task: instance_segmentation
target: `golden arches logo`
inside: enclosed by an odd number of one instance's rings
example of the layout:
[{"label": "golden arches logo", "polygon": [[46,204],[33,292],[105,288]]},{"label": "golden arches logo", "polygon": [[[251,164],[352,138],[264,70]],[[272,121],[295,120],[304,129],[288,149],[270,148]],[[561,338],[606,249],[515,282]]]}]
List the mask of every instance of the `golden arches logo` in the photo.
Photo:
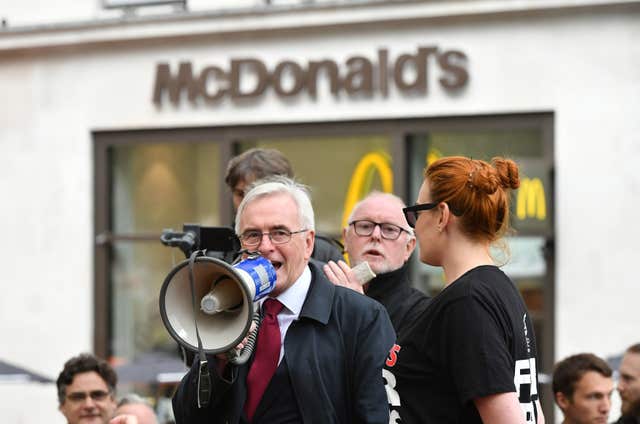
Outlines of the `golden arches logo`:
[{"label": "golden arches logo", "polygon": [[546,202],[543,184],[539,178],[523,178],[517,193],[517,203],[516,214],[518,219],[523,220],[527,218],[535,218],[542,221],[546,219]]},{"label": "golden arches logo", "polygon": [[440,150],[439,150],[435,148],[430,148],[426,156],[426,165],[428,166],[430,165],[434,162],[439,159],[443,156]]},{"label": "golden arches logo", "polygon": [[393,172],[390,166],[390,157],[384,152],[370,152],[361,158],[357,164],[351,177],[344,204],[342,223],[342,228],[346,227],[348,218],[354,206],[361,199],[370,191],[372,183],[376,170],[379,175],[382,185],[382,191],[389,193],[393,193]]}]

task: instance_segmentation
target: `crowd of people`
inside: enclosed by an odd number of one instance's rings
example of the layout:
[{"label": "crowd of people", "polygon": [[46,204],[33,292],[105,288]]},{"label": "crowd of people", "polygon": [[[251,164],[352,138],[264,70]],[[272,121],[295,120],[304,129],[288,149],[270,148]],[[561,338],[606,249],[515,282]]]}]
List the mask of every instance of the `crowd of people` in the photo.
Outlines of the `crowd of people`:
[{"label": "crowd of people", "polygon": [[[290,164],[277,150],[253,149],[230,161],[226,181],[232,192],[236,210],[235,229],[243,249],[260,254],[272,263],[277,276],[274,290],[257,304],[263,316],[253,357],[245,364],[228,363],[226,354],[206,355],[211,386],[204,399],[200,386],[201,364],[195,360],[174,394],[173,407],[176,424],[253,423],[545,423],[540,404],[536,342],[529,313],[514,283],[495,264],[489,250],[509,229],[510,191],[519,187],[519,169],[513,160],[497,157],[490,162],[462,157],[444,157],[427,166],[416,203],[408,207],[398,196],[374,191],[356,204],[342,233],[349,264],[331,242],[318,247],[312,201],[306,188],[294,180]],[[105,362],[86,354],[68,361],[58,380],[60,410],[71,424],[80,423],[84,417],[95,417],[95,422],[117,424],[156,423],[148,405],[132,396],[115,403],[116,376]],[[611,367],[596,355],[584,353],[568,357],[557,364],[553,374],[553,394],[566,424],[607,423],[614,387]],[[620,424],[640,423],[640,344],[631,346],[622,357],[617,388],[622,401]],[[445,288],[432,299],[412,286],[407,264],[417,245],[421,262],[444,269]],[[364,283],[351,267],[366,262],[376,277]]]}]

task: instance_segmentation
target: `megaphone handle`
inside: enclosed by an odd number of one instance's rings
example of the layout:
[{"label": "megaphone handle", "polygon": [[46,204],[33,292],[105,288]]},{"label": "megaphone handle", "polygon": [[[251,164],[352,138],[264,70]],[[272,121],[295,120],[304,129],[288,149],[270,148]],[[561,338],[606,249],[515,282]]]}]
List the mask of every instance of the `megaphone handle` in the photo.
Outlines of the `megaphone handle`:
[{"label": "megaphone handle", "polygon": [[198,369],[197,394],[197,403],[199,408],[205,407],[208,405],[211,393],[211,378],[207,361],[200,361]]},{"label": "megaphone handle", "polygon": [[247,362],[251,356],[257,339],[257,335],[262,321],[262,316],[260,312],[256,310],[253,316],[253,322],[256,324],[254,329],[251,331],[247,337],[247,342],[239,354],[234,348],[227,353],[229,362],[235,365],[241,365]]},{"label": "megaphone handle", "polygon": [[197,398],[198,408],[204,408],[209,404],[211,392],[211,383],[208,364],[204,353],[201,339],[199,333],[197,321],[197,312],[195,292],[195,279],[193,273],[193,267],[196,257],[205,252],[196,250],[191,255],[189,259],[189,277],[192,301],[193,315],[198,346],[198,352],[200,365],[199,366],[198,379],[197,383],[198,391]]}]

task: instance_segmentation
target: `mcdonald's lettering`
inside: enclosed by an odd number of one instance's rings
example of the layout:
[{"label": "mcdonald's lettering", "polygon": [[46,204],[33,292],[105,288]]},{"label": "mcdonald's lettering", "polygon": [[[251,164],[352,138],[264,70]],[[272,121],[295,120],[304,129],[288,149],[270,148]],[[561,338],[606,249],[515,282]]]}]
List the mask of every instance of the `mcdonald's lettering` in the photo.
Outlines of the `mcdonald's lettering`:
[{"label": "mcdonald's lettering", "polygon": [[206,65],[198,71],[190,61],[179,62],[172,70],[168,62],[157,63],[152,101],[160,107],[166,97],[176,107],[185,96],[192,105],[202,101],[211,104],[228,97],[234,100],[256,99],[271,88],[279,98],[289,98],[306,93],[312,100],[318,96],[318,86],[325,86],[322,82],[328,80],[331,95],[338,97],[342,95],[361,98],[368,98],[376,94],[387,97],[392,87],[402,94],[420,95],[427,96],[430,73],[437,69],[440,75],[437,80],[442,90],[454,94],[469,82],[466,53],[458,50],[445,50],[436,46],[419,46],[414,52],[401,54],[394,58],[386,48],[378,49],[374,57],[355,55],[340,63],[330,59],[312,60],[302,63],[290,60],[281,61],[271,68],[262,60],[250,57],[230,60],[228,66]]},{"label": "mcdonald's lettering", "polygon": [[542,221],[546,219],[546,204],[545,193],[543,185],[539,178],[523,178],[517,193],[517,200],[516,215],[519,220],[524,220],[528,218],[533,218]]}]

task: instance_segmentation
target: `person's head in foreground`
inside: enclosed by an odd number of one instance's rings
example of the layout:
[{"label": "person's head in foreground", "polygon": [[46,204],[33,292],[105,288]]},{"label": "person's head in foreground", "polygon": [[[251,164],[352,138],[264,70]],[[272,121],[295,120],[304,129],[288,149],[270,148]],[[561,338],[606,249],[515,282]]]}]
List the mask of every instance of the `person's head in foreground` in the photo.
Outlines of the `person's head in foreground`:
[{"label": "person's head in foreground", "polygon": [[236,216],[236,231],[244,249],[258,252],[272,263],[277,273],[276,285],[269,296],[275,297],[287,290],[300,277],[312,254],[315,234],[314,215],[310,199],[305,188],[289,178],[278,176],[257,181],[252,185],[239,206]]},{"label": "person's head in foreground", "polygon": [[617,388],[621,399],[621,414],[626,417],[634,417],[640,419],[640,343],[631,346],[627,349],[622,359],[619,369],[619,379]]},{"label": "person's head in foreground", "polygon": [[121,398],[114,415],[116,416],[125,415],[135,416],[138,424],[158,424],[158,420],[154,411],[148,403],[141,397],[135,394],[128,394]]},{"label": "person's head in foreground", "polygon": [[402,211],[405,206],[403,200],[393,194],[378,192],[373,192],[358,203],[354,207],[349,218],[347,227],[343,229],[343,235],[351,266],[355,266],[363,262],[367,262],[375,274],[380,274],[390,272],[402,267],[412,254],[416,244],[416,240],[411,229],[408,225]]},{"label": "person's head in foreground", "polygon": [[583,353],[570,356],[557,363],[554,369],[552,385],[555,401],[564,414],[564,424],[584,424],[607,423],[611,405],[611,396],[613,388],[612,370],[604,360],[590,353]]},{"label": "person's head in foreground", "polygon": [[114,395],[117,381],[116,373],[107,362],[92,355],[85,353],[72,358],[67,361],[56,382],[58,391],[59,409],[69,424],[107,424],[112,416],[116,406]]},{"label": "person's head in foreground", "polygon": [[489,246],[502,237],[509,227],[509,190],[518,188],[520,183],[518,167],[513,160],[497,157],[493,158],[491,163],[459,156],[443,157],[427,167],[416,205],[404,209],[405,216],[409,225],[414,227],[420,249],[420,260],[430,265],[443,266],[446,274],[447,265],[453,265],[454,258],[470,253],[490,256]]}]

